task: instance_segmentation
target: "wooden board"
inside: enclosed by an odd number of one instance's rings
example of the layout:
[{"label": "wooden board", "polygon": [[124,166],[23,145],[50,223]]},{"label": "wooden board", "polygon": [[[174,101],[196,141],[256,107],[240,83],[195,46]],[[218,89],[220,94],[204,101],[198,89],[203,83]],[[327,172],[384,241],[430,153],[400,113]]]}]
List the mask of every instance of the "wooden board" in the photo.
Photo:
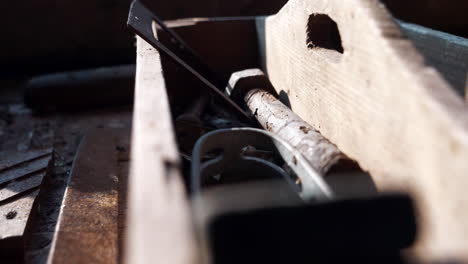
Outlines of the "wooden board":
[{"label": "wooden board", "polygon": [[465,94],[466,79],[468,71],[468,39],[456,36],[417,25],[398,21],[398,22],[403,34],[411,40],[416,48],[424,57],[427,64],[435,68],[449,83],[460,95],[464,96]]},{"label": "wooden board", "polygon": [[4,151],[0,152],[0,253],[0,259],[7,257],[16,257],[23,256],[24,252],[24,244],[29,234],[29,227],[34,215],[35,202],[39,192],[44,176],[48,173],[52,158],[52,148],[45,149],[36,149],[28,151]]},{"label": "wooden board", "polygon": [[141,39],[137,37],[137,63],[135,97],[132,136],[131,158],[132,162],[130,169],[128,193],[128,212],[124,259],[125,263],[193,263],[197,259],[195,241],[192,225],[190,211],[179,168],[179,160],[177,152],[167,96],[164,82],[159,54],[151,46]]},{"label": "wooden board", "polygon": [[409,40],[405,38],[385,7],[375,0],[361,1],[319,0],[314,1],[291,0],[277,15],[256,20],[264,68],[277,91],[288,95],[292,109],[334,143],[346,154],[359,162],[362,167],[370,172],[380,190],[398,190],[411,192],[417,200],[420,216],[420,233],[417,248],[421,256],[434,259],[448,257],[468,259],[468,198],[466,191],[468,184],[468,112],[462,100],[436,70],[426,65],[421,55]]}]

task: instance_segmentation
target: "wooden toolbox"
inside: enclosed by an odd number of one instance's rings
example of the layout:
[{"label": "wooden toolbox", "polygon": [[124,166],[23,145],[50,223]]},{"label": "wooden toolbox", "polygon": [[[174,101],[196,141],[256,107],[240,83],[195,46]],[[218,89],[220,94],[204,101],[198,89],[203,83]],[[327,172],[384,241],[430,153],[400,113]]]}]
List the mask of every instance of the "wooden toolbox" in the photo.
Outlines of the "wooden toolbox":
[{"label": "wooden toolbox", "polygon": [[[410,193],[415,200],[418,211],[419,233],[415,250],[419,257],[432,260],[457,258],[468,260],[468,127],[468,111],[462,97],[466,84],[468,64],[468,40],[463,38],[394,19],[386,7],[377,0],[355,1],[321,0],[290,0],[277,15],[262,17],[186,19],[167,22],[169,27],[175,31],[213,67],[228,73],[250,68],[261,68],[268,76],[281,99],[289,104],[292,110],[319,131],[349,157],[358,162],[362,169],[369,172],[379,191],[401,191]],[[193,230],[191,212],[183,181],[173,124],[174,105],[187,105],[197,94],[199,85],[195,78],[158,53],[151,45],[137,36],[137,68],[132,143],[132,162],[129,183],[128,225],[125,256],[127,263],[195,263],[198,257],[197,245]],[[164,43],[170,40],[163,32],[155,28],[154,34]]]}]

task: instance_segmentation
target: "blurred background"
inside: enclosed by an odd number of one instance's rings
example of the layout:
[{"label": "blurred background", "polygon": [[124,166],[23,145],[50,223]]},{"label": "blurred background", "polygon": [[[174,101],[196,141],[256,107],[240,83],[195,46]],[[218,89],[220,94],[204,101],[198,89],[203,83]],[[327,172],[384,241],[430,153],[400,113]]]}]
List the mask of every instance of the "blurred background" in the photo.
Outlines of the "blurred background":
[{"label": "blurred background", "polygon": [[[117,64],[134,63],[135,57],[134,37],[126,28],[126,21],[131,0],[83,0],[79,1],[65,0],[60,1],[50,0],[8,1],[0,19],[2,25],[0,31],[2,38],[0,45],[0,74],[4,77],[23,74],[48,72]],[[173,19],[189,17],[232,16],[243,16],[275,14],[288,0],[200,0],[196,1],[174,0],[145,0],[148,6],[163,19]],[[468,30],[465,26],[466,20],[467,0],[415,0],[411,1],[391,0],[382,0],[397,18],[464,37],[468,37]]]}]

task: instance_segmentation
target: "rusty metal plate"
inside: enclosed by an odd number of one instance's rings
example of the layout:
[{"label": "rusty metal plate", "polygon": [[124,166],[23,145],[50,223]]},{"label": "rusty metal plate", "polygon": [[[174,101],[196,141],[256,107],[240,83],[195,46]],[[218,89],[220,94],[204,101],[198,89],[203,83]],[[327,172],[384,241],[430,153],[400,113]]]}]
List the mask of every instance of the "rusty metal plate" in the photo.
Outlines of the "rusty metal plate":
[{"label": "rusty metal plate", "polygon": [[119,208],[118,204],[119,174],[123,171],[121,162],[128,162],[128,158],[121,157],[127,155],[128,148],[124,142],[128,142],[129,130],[123,129],[97,129],[88,133],[81,143],[74,161],[70,181],[66,191],[60,214],[58,225],[49,259],[51,263],[117,263],[119,258],[119,226],[118,222]]}]

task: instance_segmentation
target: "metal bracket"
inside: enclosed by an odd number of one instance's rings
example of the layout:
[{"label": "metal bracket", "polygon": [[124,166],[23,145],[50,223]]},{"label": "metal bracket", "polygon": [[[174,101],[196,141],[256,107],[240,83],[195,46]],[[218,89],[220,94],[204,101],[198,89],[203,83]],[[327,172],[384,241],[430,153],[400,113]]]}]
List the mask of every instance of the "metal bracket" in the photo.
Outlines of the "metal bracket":
[{"label": "metal bracket", "polygon": [[[208,133],[200,138],[195,145],[193,152],[191,174],[191,190],[193,195],[198,195],[201,191],[202,181],[208,177],[220,174],[224,171],[229,171],[230,174],[250,172],[261,173],[285,178],[298,193],[301,198],[306,201],[315,200],[328,200],[333,198],[334,194],[316,170],[311,167],[303,155],[282,139],[271,133],[263,130],[250,128],[234,128],[232,129],[221,129]],[[262,158],[243,155],[243,150],[248,146],[252,146],[259,149],[278,153],[291,170],[300,180],[300,185],[294,182],[291,177],[279,166]],[[206,161],[202,161],[206,155],[217,150],[221,150],[221,154],[213,159]]]}]

